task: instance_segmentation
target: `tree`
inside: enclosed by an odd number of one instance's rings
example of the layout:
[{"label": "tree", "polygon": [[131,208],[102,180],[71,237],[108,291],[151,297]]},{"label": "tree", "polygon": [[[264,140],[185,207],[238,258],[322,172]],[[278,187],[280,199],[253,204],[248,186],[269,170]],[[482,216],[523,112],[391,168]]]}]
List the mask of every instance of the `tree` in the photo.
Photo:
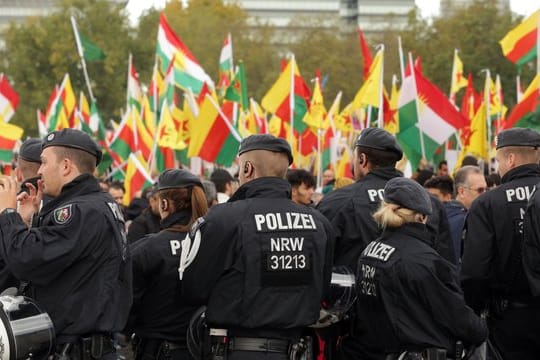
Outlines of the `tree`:
[{"label": "tree", "polygon": [[36,134],[37,125],[36,118],[36,109],[45,109],[49,97],[55,85],[60,83],[65,73],[69,72],[76,96],[80,90],[87,94],[70,20],[71,15],[75,16],[80,30],[106,53],[106,60],[88,63],[88,70],[99,107],[106,119],[113,116],[118,117],[125,100],[125,85],[127,74],[127,64],[128,54],[133,42],[129,35],[129,27],[127,15],[120,5],[114,5],[104,0],[61,0],[58,11],[48,16],[36,18],[30,18],[22,25],[11,24],[6,35],[6,46],[1,55],[6,60],[1,71],[5,72],[14,83],[15,89],[19,92],[21,101],[12,122],[23,126],[30,133]]}]

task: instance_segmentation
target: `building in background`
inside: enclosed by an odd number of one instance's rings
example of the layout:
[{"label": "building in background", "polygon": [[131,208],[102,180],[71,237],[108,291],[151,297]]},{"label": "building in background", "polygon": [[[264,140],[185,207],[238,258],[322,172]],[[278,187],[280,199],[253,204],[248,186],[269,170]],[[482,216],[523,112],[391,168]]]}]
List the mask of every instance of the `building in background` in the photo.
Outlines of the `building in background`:
[{"label": "building in background", "polygon": [[359,25],[366,34],[377,33],[390,26],[397,28],[402,28],[407,24],[408,14],[415,6],[414,0],[275,0],[224,0],[230,3],[238,3],[250,16],[251,25],[257,26],[256,18],[262,23],[267,23],[275,26],[278,34],[286,40],[294,38],[295,32],[302,30],[309,30],[310,23],[335,28],[345,32],[355,31]]},{"label": "building in background", "polygon": [[[467,7],[473,4],[476,0],[441,0],[440,5],[440,16],[449,16],[453,14],[455,10]],[[509,12],[510,10],[510,0],[490,0],[490,2],[495,3],[498,8],[502,11]],[[521,1],[527,1],[523,0]]]}]

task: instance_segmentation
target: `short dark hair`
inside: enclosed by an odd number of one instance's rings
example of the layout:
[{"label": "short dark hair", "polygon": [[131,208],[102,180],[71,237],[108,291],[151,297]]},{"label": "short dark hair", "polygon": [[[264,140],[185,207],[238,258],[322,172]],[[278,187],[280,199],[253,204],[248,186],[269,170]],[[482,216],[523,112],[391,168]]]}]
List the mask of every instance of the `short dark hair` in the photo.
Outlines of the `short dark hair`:
[{"label": "short dark hair", "polygon": [[234,179],[230,173],[227,170],[223,169],[217,169],[211,174],[210,178],[210,182],[211,181],[215,184],[217,192],[224,193],[226,190],[226,185],[232,182]]},{"label": "short dark hair", "polygon": [[394,167],[397,161],[398,161],[402,158],[396,152],[386,151],[365,147],[358,146],[354,149],[359,154],[363,153],[367,157],[367,161],[370,163],[373,168],[384,167]]},{"label": "short dark hair", "polygon": [[60,146],[54,146],[53,148],[58,160],[66,158],[71,160],[82,174],[93,174],[96,167],[96,157],[93,155],[85,151],[73,148],[66,147]]},{"label": "short dark hair", "polygon": [[316,185],[315,177],[308,171],[303,169],[292,169],[287,171],[286,178],[292,187],[297,187],[302,185],[303,182],[307,188],[315,187]]},{"label": "short dark hair", "polygon": [[427,189],[431,188],[438,189],[442,194],[447,195],[453,195],[454,191],[454,183],[451,177],[446,175],[444,176],[436,176],[429,179],[424,183],[424,187]]},{"label": "short dark hair", "polygon": [[446,160],[441,160],[438,165],[438,169],[441,169],[443,165],[446,165],[447,167],[448,164]]},{"label": "short dark hair", "polygon": [[122,190],[125,194],[125,188],[123,183],[119,181],[115,181],[110,184],[109,189],[113,189]]}]

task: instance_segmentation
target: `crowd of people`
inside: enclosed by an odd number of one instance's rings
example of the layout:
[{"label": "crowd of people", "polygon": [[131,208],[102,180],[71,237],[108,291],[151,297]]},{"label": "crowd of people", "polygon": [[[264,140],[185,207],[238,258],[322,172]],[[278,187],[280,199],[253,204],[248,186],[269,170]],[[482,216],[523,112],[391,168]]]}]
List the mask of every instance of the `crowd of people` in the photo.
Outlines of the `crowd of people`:
[{"label": "crowd of people", "polygon": [[[123,206],[124,184],[97,179],[93,174],[101,159],[101,148],[83,132],[71,129],[52,132],[43,139],[27,139],[21,146],[13,177],[0,178],[0,279],[2,288],[17,287],[18,293],[34,299],[51,317],[56,334],[55,359],[116,359],[118,346],[130,343],[136,360],[229,359],[459,359],[536,359],[540,353],[540,297],[540,259],[530,254],[539,254],[536,184],[540,183],[540,133],[518,128],[500,132],[496,143],[498,174],[490,174],[470,156],[451,175],[444,160],[434,170],[424,164],[408,179],[395,166],[404,154],[394,136],[379,128],[364,129],[354,143],[352,166],[354,179],[336,178],[330,168],[322,173],[322,186],[318,187],[315,176],[305,169],[289,169],[294,157],[287,141],[268,135],[252,135],[242,140],[238,153],[238,174],[216,168],[206,180],[184,169],[168,169],[127,206]],[[345,270],[356,277],[347,304],[337,304],[338,272]],[[327,319],[320,314],[331,314],[335,320],[321,326]]]}]

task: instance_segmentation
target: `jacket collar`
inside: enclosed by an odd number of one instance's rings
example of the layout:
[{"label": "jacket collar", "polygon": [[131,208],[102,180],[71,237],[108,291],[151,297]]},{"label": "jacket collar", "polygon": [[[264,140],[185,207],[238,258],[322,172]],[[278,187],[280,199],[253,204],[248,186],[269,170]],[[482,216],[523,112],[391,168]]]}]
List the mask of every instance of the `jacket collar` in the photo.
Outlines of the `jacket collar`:
[{"label": "jacket collar", "polygon": [[287,180],[276,177],[262,177],[250,181],[242,185],[227,202],[232,202],[249,198],[291,198],[291,187]]},{"label": "jacket collar", "polygon": [[512,169],[505,174],[501,179],[502,183],[509,182],[516,179],[527,177],[540,177],[540,168],[538,164],[525,164]]},{"label": "jacket collar", "polygon": [[60,205],[70,200],[73,200],[75,197],[95,192],[101,192],[101,189],[97,180],[93,175],[89,174],[81,174],[69,183],[65,184],[62,188],[61,193],[56,197],[52,199],[43,206],[42,212],[45,213],[56,208]]},{"label": "jacket collar", "polygon": [[161,221],[160,226],[161,229],[166,229],[172,226],[177,224],[181,225],[185,225],[189,223],[191,217],[191,213],[192,212],[187,209],[185,209],[178,212],[171,214]]}]

